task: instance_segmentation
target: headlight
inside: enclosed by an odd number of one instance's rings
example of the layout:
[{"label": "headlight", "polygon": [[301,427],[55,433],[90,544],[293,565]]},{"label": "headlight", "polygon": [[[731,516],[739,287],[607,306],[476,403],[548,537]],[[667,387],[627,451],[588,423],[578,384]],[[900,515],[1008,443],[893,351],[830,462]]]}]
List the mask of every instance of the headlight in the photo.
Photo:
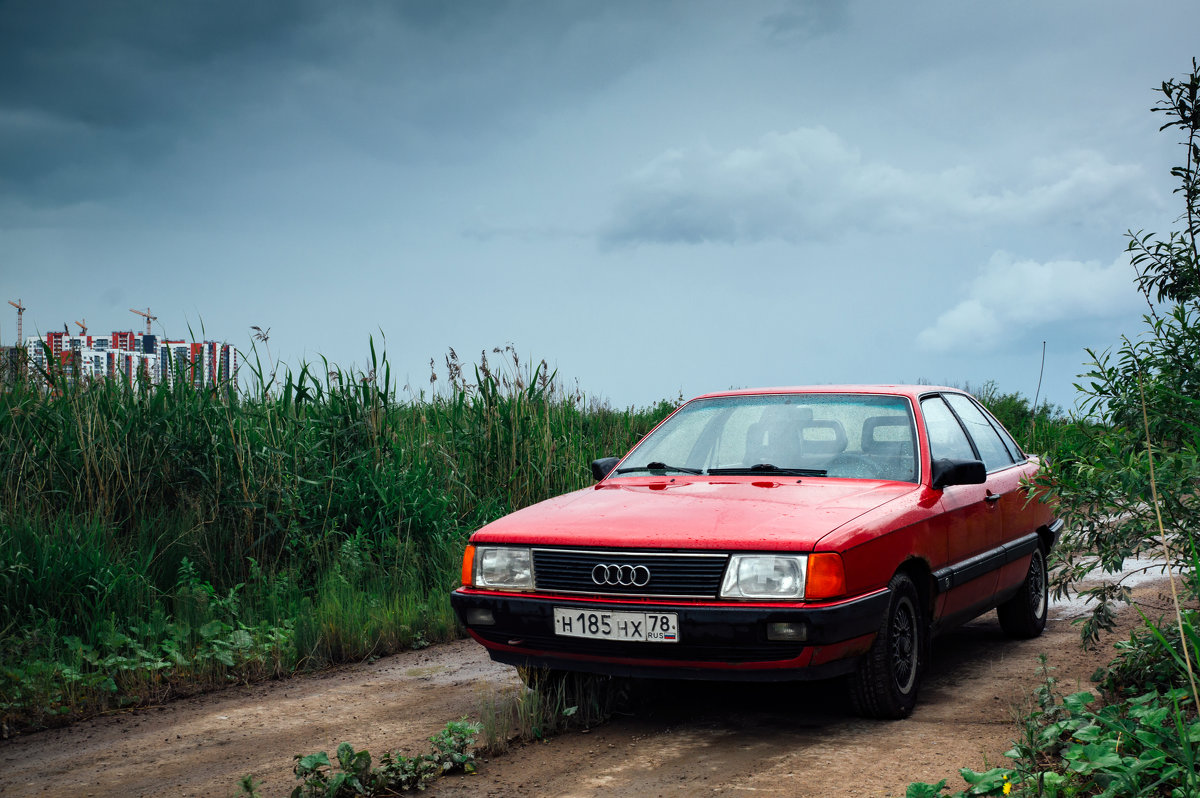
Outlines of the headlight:
[{"label": "headlight", "polygon": [[525,548],[476,546],[474,555],[475,573],[474,585],[478,588],[517,590],[532,590],[534,586],[533,581],[531,549]]},{"label": "headlight", "polygon": [[725,598],[764,599],[802,599],[804,594],[806,555],[751,555],[732,555],[727,568],[720,595]]}]

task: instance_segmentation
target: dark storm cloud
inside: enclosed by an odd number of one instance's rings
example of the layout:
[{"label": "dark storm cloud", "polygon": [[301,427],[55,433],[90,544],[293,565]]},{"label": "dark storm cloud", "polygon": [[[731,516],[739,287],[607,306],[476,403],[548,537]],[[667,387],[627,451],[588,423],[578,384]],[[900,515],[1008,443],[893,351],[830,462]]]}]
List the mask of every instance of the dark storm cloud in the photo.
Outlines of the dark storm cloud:
[{"label": "dark storm cloud", "polygon": [[194,69],[269,49],[272,44],[286,37],[307,14],[301,4],[269,1],[250,3],[222,1],[192,4],[149,2],[90,4],[51,1],[8,4],[0,18],[0,100],[6,108],[42,111],[95,126],[124,126],[137,123],[169,106],[186,109],[186,97],[177,96],[163,85],[166,80],[188,74]]},{"label": "dark storm cloud", "polygon": [[126,170],[128,159],[151,157],[169,146],[179,131],[197,123],[217,105],[222,94],[236,94],[238,84],[263,61],[291,57],[315,58],[317,53],[303,50],[302,31],[317,13],[311,4],[270,0],[248,3],[225,0],[201,3],[122,2],[118,3],[10,2],[0,6],[0,184],[28,195],[87,192]]},{"label": "dark storm cloud", "polygon": [[[562,3],[534,7],[527,4],[417,1],[340,4],[328,0],[182,3],[136,0],[101,5],[56,0],[0,4],[0,194],[19,195],[24,203],[66,203],[121,190],[118,183],[217,129],[226,145],[268,158],[293,139],[329,140],[379,156],[415,151],[421,143],[461,147],[482,134],[494,135],[536,113],[605,83],[648,55],[646,14],[635,27],[620,4]],[[241,138],[232,132],[245,116],[254,120]]]}]

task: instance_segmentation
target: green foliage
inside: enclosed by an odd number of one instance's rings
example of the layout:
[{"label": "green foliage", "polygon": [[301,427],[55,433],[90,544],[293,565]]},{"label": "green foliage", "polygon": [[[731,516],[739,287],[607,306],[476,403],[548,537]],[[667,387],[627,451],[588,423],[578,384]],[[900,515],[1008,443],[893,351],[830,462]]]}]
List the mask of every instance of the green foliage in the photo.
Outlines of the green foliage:
[{"label": "green foliage", "polygon": [[[394,751],[383,754],[380,767],[373,767],[370,753],[365,750],[356,752],[349,742],[340,743],[336,753],[336,764],[331,762],[326,752],[295,756],[294,774],[301,783],[291,791],[292,798],[351,798],[355,796],[389,796],[402,791],[423,790],[438,777],[453,772],[474,773],[475,742],[480,727],[464,720],[446,724],[444,729],[429,738],[432,745],[430,752],[410,758]],[[246,792],[245,782],[252,777],[248,776],[242,780],[242,790]]]},{"label": "green foliage", "polygon": [[163,700],[183,692],[234,680],[267,678],[289,672],[296,656],[292,653],[293,622],[289,619],[248,623],[242,608],[243,583],[221,594],[197,577],[194,566],[185,558],[180,567],[178,583],[173,594],[175,614],[169,616],[164,604],[155,604],[146,620],[121,622],[115,612],[94,619],[94,628],[85,628],[78,617],[66,616],[72,625],[42,611],[34,626],[6,639],[12,647],[0,664],[0,719],[5,725],[24,724],[39,725],[69,714],[88,714],[114,707]]},{"label": "green foliage", "polygon": [[[1127,796],[1167,796],[1183,798],[1200,794],[1200,722],[1189,689],[1142,688],[1108,703],[1101,702],[1088,690],[1061,697],[1042,657],[1043,684],[1035,691],[1033,705],[1021,722],[1022,736],[1006,754],[1014,765],[979,773],[967,768],[960,771],[967,788],[949,794],[950,798],[982,795],[1093,796],[1120,798]],[[943,780],[937,784],[913,783],[908,789],[907,796],[942,796],[947,783]],[[1183,659],[1176,654],[1163,659],[1182,668]],[[1185,675],[1168,673],[1168,682],[1186,682]],[[1161,636],[1163,632],[1150,623],[1147,632]],[[1195,640],[1195,628],[1190,626],[1189,634]]]},{"label": "green foliage", "polygon": [[1114,645],[1119,654],[1106,667],[1098,670],[1093,678],[1105,695],[1115,699],[1141,690],[1146,685],[1155,685],[1164,689],[1189,688],[1188,665],[1182,655],[1184,644],[1190,648],[1192,664],[1200,660],[1200,614],[1195,610],[1185,610],[1182,614],[1183,643],[1179,627],[1174,624],[1162,625],[1147,625],[1134,629],[1128,641],[1119,641]]},{"label": "green foliage", "polygon": [[542,362],[529,367],[511,347],[491,353],[504,361],[465,369],[453,351],[445,360],[445,379],[431,374],[431,393],[400,398],[392,385],[387,357],[371,343],[368,368],[361,372],[306,365],[294,372],[249,358],[257,383],[247,392],[229,386],[198,389],[185,379],[161,385],[74,381],[60,369],[0,391],[0,724],[17,729],[241,680],[374,656],[450,638],[459,633],[447,596],[457,581],[463,544],[470,531],[508,511],[590,483],[589,460],[624,451],[674,406],[615,411],[561,388]]},{"label": "green foliage", "polygon": [[[1183,137],[1184,164],[1171,170],[1185,208],[1180,218],[1184,228],[1161,238],[1143,231],[1129,233],[1129,249],[1137,286],[1149,305],[1141,336],[1122,339],[1112,350],[1090,351],[1091,365],[1079,384],[1081,422],[1076,426],[1080,438],[1072,443],[1071,456],[1058,460],[1039,478],[1040,491],[1059,502],[1068,528],[1058,555],[1064,566],[1055,573],[1055,595],[1068,594],[1094,568],[1115,574],[1129,557],[1158,549],[1176,565],[1187,567],[1195,545],[1195,530],[1200,527],[1200,504],[1195,487],[1200,478],[1200,322],[1200,257],[1197,246],[1200,226],[1200,67],[1193,59],[1191,74],[1161,84],[1161,100],[1153,110],[1165,114],[1164,130],[1178,131]],[[1113,602],[1129,598],[1120,582],[1104,580],[1079,592],[1095,600],[1094,612],[1080,628],[1085,639],[1095,640],[1101,630],[1112,628]],[[1160,515],[1164,533],[1157,530]]]},{"label": "green foliage", "polygon": [[943,791],[946,787],[947,780],[943,779],[938,782],[933,784],[920,782],[910,784],[906,790],[906,798],[936,798],[943,795]]},{"label": "green foliage", "polygon": [[261,798],[261,793],[258,792],[258,788],[261,786],[261,782],[255,780],[252,775],[245,775],[238,782],[238,787],[241,791],[240,794],[249,798]]}]

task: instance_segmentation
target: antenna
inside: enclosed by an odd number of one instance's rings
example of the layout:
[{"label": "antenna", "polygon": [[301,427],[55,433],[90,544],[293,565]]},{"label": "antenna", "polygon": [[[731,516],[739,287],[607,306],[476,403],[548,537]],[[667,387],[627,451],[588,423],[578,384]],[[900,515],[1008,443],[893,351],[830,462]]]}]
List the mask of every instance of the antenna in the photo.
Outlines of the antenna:
[{"label": "antenna", "polygon": [[1046,348],[1046,342],[1044,339],[1042,348],[1041,363],[1037,387],[1031,410],[1029,437],[1029,441],[1031,448],[1033,445],[1033,438],[1038,407],[1037,403],[1040,396],[1040,392],[1044,371]]}]

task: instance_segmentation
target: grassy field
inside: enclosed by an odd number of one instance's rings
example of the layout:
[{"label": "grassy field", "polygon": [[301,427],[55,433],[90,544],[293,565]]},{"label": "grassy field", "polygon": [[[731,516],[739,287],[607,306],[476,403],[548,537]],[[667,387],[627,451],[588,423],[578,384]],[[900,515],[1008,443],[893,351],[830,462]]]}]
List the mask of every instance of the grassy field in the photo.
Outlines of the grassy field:
[{"label": "grassy field", "polygon": [[256,364],[254,390],[196,389],[185,383],[129,388],[107,380],[74,385],[61,374],[49,374],[54,386],[17,385],[0,394],[0,717],[7,731],[201,689],[232,680],[256,679],[448,639],[458,633],[447,597],[458,576],[462,545],[470,531],[506,512],[590,483],[589,460],[623,451],[675,406],[667,401],[646,409],[614,410],[562,389],[543,363],[524,364],[510,347],[467,366],[451,351],[427,393],[400,399],[393,390],[387,356],[371,347],[369,370],[352,374],[322,366],[274,376]]},{"label": "grassy field", "polygon": [[[543,363],[524,363],[512,348],[482,354],[477,364],[464,364],[452,350],[432,375],[428,392],[400,398],[393,389],[387,358],[371,346],[368,370],[349,374],[325,365],[275,375],[255,361],[253,390],[195,389],[189,384],[127,387],[108,381],[74,384],[63,374],[50,374],[51,387],[20,384],[0,393],[0,716],[5,732],[209,688],[229,681],[258,679],[418,647],[459,634],[447,597],[457,580],[463,543],[474,528],[513,510],[590,483],[590,460],[623,452],[677,404],[666,400],[650,408],[615,410],[561,387]],[[1034,412],[1028,400],[986,384],[978,391],[1017,436],[1054,447],[1065,424],[1047,404]]]}]

